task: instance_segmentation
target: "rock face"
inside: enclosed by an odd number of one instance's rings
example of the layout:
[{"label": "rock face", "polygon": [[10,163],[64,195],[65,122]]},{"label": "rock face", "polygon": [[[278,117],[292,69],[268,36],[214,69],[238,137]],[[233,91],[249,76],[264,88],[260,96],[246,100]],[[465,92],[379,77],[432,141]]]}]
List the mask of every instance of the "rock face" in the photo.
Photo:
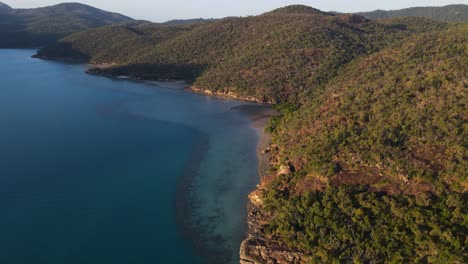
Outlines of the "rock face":
[{"label": "rock face", "polygon": [[278,102],[265,98],[259,98],[252,96],[240,96],[237,94],[233,92],[229,91],[212,91],[208,89],[204,89],[194,86],[192,86],[187,89],[195,93],[202,94],[210,96],[214,96],[227,98],[258,103],[261,104],[273,104]]},{"label": "rock face", "polygon": [[278,170],[278,175],[286,175],[290,174],[292,170],[291,171],[291,166],[289,165],[281,165],[279,171]]},{"label": "rock face", "polygon": [[[272,215],[267,212],[264,208],[264,197],[266,188],[277,175],[294,173],[295,168],[292,163],[280,164],[277,157],[278,146],[271,143],[270,137],[262,133],[259,145],[257,147],[257,152],[259,160],[259,167],[260,183],[255,190],[249,195],[248,212],[248,236],[242,243],[240,249],[240,264],[308,264],[311,257],[297,251],[293,251],[285,247],[279,243],[273,238],[266,235],[265,229],[271,221]],[[272,165],[279,166],[277,173],[272,173],[269,169]]]},{"label": "rock face", "polygon": [[[243,241],[240,248],[240,264],[306,264],[310,262],[311,257],[299,252],[294,252],[289,250],[275,242],[274,239],[265,236],[264,228],[268,225],[271,216],[270,216],[262,210],[262,206],[257,204],[256,200],[252,200],[248,207],[248,221],[249,231],[248,238]],[[258,195],[259,190],[258,190],[248,197],[252,198]]]}]

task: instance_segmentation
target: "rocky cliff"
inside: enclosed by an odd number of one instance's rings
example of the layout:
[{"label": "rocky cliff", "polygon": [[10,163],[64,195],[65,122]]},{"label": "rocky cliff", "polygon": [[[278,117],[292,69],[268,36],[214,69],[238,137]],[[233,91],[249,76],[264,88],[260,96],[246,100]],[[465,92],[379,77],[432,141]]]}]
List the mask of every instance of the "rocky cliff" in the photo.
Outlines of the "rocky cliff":
[{"label": "rocky cliff", "polygon": [[310,257],[298,251],[291,251],[274,240],[274,238],[266,237],[264,234],[264,230],[269,221],[270,216],[263,211],[257,195],[258,190],[250,195],[250,201],[248,207],[248,220],[249,230],[248,237],[242,243],[240,249],[240,264],[304,264],[309,263]]},{"label": "rocky cliff", "polygon": [[[308,264],[311,257],[298,251],[292,251],[273,238],[266,235],[265,229],[273,216],[264,209],[263,197],[266,187],[276,175],[272,175],[269,168],[273,164],[278,165],[277,149],[276,145],[271,144],[269,135],[262,133],[260,142],[257,148],[257,153],[259,160],[259,173],[261,180],[255,191],[249,195],[248,210],[248,231],[247,238],[241,243],[240,250],[240,264]],[[280,168],[276,174],[289,174],[292,169],[290,165],[284,164],[279,166]]]}]

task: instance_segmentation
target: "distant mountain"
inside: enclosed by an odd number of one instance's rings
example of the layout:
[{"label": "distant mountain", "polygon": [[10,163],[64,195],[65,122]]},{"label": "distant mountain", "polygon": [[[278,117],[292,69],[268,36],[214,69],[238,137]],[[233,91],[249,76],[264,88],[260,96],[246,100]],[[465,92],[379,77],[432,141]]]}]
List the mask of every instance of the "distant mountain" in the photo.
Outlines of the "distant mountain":
[{"label": "distant mountain", "polygon": [[386,10],[377,10],[370,12],[362,12],[356,14],[361,15],[369,19],[375,19],[406,16],[413,17],[422,17],[444,22],[468,22],[468,5],[449,5],[441,7],[417,7],[398,10],[384,11]]},{"label": "distant mountain", "polygon": [[318,9],[313,8],[309,6],[301,5],[291,5],[285,7],[279,8],[265,14],[295,14],[314,15],[327,15],[329,14]]},{"label": "distant mountain", "polygon": [[89,29],[132,20],[131,18],[118,14],[105,11],[89,6],[77,3],[64,3],[53,6],[30,9],[14,9],[4,4],[0,4],[0,47],[31,47],[44,45],[72,33]]},{"label": "distant mountain", "polygon": [[4,14],[8,13],[12,11],[12,8],[9,6],[1,2],[0,3],[0,14]]},{"label": "distant mountain", "polygon": [[220,20],[218,19],[208,19],[199,18],[195,19],[184,19],[178,20],[180,19],[172,20],[168,21],[163,23],[164,25],[175,26],[185,25],[197,23],[201,23],[214,22]]}]

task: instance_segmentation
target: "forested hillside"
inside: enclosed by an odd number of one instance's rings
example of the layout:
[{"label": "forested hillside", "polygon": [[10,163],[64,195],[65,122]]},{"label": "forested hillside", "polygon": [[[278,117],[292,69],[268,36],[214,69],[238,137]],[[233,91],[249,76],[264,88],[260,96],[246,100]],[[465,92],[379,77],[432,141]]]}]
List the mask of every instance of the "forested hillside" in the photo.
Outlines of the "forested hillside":
[{"label": "forested hillside", "polygon": [[[38,52],[38,57],[51,58],[75,57],[89,60],[94,63],[112,63],[112,67],[95,69],[91,72],[112,75],[128,75],[139,78],[154,79],[183,79],[194,82],[194,88],[221,94],[233,94],[245,98],[255,97],[257,101],[271,102],[300,101],[301,95],[323,84],[335,75],[341,66],[360,56],[372,53],[393,42],[419,31],[443,28],[447,25],[426,20],[411,19],[383,24],[374,22],[355,15],[334,15],[304,6],[292,6],[254,17],[240,18],[229,18],[214,22],[173,27],[163,26],[156,24],[111,26],[72,35],[63,39],[55,46],[46,47]],[[425,27],[413,27],[416,20]]]},{"label": "forested hillside", "polygon": [[405,16],[414,17],[422,17],[439,21],[456,23],[461,22],[468,22],[468,5],[463,5],[449,5],[441,7],[416,7],[398,10],[392,10],[388,11],[384,10],[377,10],[370,12],[366,12],[356,13],[370,19],[375,19],[395,17],[401,17]]},{"label": "forested hillside", "polygon": [[389,263],[467,263],[466,236],[468,225],[466,194],[468,189],[467,136],[466,132],[467,120],[468,25],[459,25],[443,31],[418,35],[370,56],[354,61],[306,106],[297,111],[288,113],[272,129],[277,150],[277,164],[288,164],[294,173],[279,176],[265,186],[265,208],[274,215],[264,232],[279,242],[304,251],[326,263],[359,261],[366,263],[376,263],[379,259]]},{"label": "forested hillside", "polygon": [[97,63],[125,64],[142,51],[153,48],[158,44],[183,33],[191,31],[194,28],[200,26],[199,24],[173,27],[160,25],[148,22],[140,21],[132,21],[89,30],[84,32],[73,34],[61,40],[59,44],[47,46],[38,52],[39,56],[54,58],[65,58],[81,60],[86,60]]},{"label": "forested hillside", "polygon": [[468,180],[467,121],[468,23],[449,24],[422,18],[405,17],[370,20],[358,15],[337,15],[304,6],[288,6],[256,17],[230,18],[212,22],[175,26],[160,25],[144,22],[131,22],[99,28],[71,35],[39,51],[40,58],[73,58],[109,65],[89,72],[115,76],[124,75],[148,79],[183,79],[192,82],[195,89],[210,93],[273,103],[282,114],[272,119],[266,130],[272,135],[272,144],[264,152],[270,156],[271,170],[262,178],[258,190],[251,195],[250,232],[243,251],[260,263],[282,260],[303,263],[467,263],[466,236],[468,229],[468,213],[467,202]]},{"label": "forested hillside", "polygon": [[104,11],[86,5],[75,3],[67,3],[46,7],[30,9],[14,9],[0,2],[0,48],[11,47],[37,47],[52,43],[60,38],[72,33],[92,28],[101,27],[110,24],[133,20],[130,18],[122,15]]}]

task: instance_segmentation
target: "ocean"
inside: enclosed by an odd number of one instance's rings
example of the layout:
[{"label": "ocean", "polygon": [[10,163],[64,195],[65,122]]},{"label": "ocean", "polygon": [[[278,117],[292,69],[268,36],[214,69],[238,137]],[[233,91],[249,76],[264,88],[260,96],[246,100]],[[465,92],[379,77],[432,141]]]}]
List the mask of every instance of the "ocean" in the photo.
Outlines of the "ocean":
[{"label": "ocean", "polygon": [[247,195],[258,182],[256,148],[258,136],[247,115],[235,108],[249,103],[203,96],[184,91],[179,83],[146,83],[123,79],[115,79],[85,74],[87,65],[31,59],[35,50],[0,50],[0,263],[10,264],[139,263],[238,263],[239,245],[246,232],[246,211]]}]

